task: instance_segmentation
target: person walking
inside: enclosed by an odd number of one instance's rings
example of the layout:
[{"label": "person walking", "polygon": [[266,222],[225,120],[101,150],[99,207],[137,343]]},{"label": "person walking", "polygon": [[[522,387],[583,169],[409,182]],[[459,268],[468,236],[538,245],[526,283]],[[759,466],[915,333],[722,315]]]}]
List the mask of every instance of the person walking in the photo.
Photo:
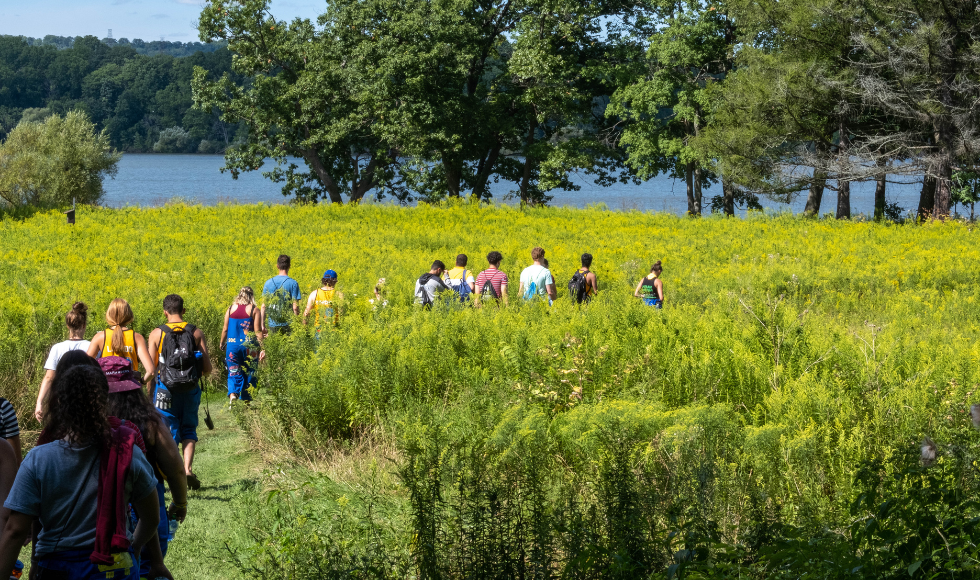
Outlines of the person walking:
[{"label": "person walking", "polygon": [[569,289],[572,300],[576,303],[591,302],[592,298],[598,293],[598,284],[596,275],[590,269],[594,257],[589,253],[583,253],[581,257],[581,266],[576,272],[569,283]]},{"label": "person walking", "polygon": [[213,371],[207,348],[206,339],[200,329],[184,320],[185,309],[182,297],[171,293],[163,299],[163,308],[167,322],[152,331],[149,340],[149,348],[161,359],[159,380],[155,382],[151,397],[158,410],[167,422],[174,441],[181,445],[188,488],[195,490],[201,487],[200,479],[195,475],[192,468],[197,437],[198,416],[202,392],[199,383],[201,377]]},{"label": "person walking", "polygon": [[90,341],[84,339],[87,323],[87,312],[88,308],[83,302],[75,302],[70,311],[64,316],[69,335],[67,340],[54,345],[50,350],[44,366],[45,372],[38,393],[34,415],[39,422],[43,420],[44,405],[51,383],[54,378],[57,365],[63,355],[70,351],[77,350],[87,351]]},{"label": "person walking", "polygon": [[130,326],[134,319],[133,311],[128,303],[124,299],[116,298],[110,304],[106,313],[108,328],[95,334],[86,351],[90,357],[97,358],[114,355],[121,356],[130,360],[133,370],[139,372],[141,362],[145,370],[143,378],[145,382],[149,382],[155,374],[156,360],[150,356],[146,341],[142,335],[134,331]]},{"label": "person walking", "polygon": [[291,308],[294,316],[299,316],[298,301],[302,298],[298,282],[288,275],[291,265],[291,258],[287,255],[280,255],[277,260],[278,274],[266,281],[263,287],[263,300],[261,308],[262,331],[264,335],[280,333],[289,335],[291,331],[289,310],[291,300]]},{"label": "person walking", "polygon": [[255,302],[253,289],[246,285],[240,291],[233,304],[226,310],[220,343],[220,348],[226,352],[225,363],[228,374],[227,389],[229,400],[251,400],[250,389],[255,388],[257,384],[257,363],[264,359],[266,353],[261,348],[261,339],[256,331],[262,327],[261,312]]},{"label": "person walking", "polygon": [[635,290],[634,296],[642,299],[644,304],[658,308],[662,308],[664,301],[664,292],[662,280],[660,278],[662,271],[661,261],[659,259],[651,268],[651,272],[640,281]]},{"label": "person walking", "polygon": [[506,307],[508,304],[507,287],[509,282],[507,275],[498,269],[502,260],[502,254],[498,251],[490,251],[487,256],[489,267],[480,273],[475,280],[475,288],[479,290],[475,292],[474,305],[479,308],[482,301],[494,300],[498,304],[502,301]]},{"label": "person walking", "polygon": [[343,301],[343,294],[336,290],[338,276],[336,271],[328,269],[324,273],[321,279],[321,287],[313,291],[308,298],[307,305],[303,315],[303,324],[305,325],[311,312],[314,314],[314,326],[316,338],[319,339],[322,331],[323,333],[329,324],[338,328],[340,315],[339,302]]},{"label": "person walking", "polygon": [[443,276],[445,284],[456,294],[460,302],[467,302],[471,294],[475,292],[475,281],[472,271],[465,269],[469,258],[464,254],[459,254],[456,258],[455,267],[445,272]]},{"label": "person walking", "polygon": [[20,430],[16,412],[13,406],[7,399],[0,397],[0,440],[5,440],[12,448],[16,455],[18,465],[20,464],[22,453],[22,446],[20,438]]},{"label": "person walking", "polygon": [[[187,510],[187,483],[183,463],[178,449],[162,419],[145,395],[139,382],[139,375],[129,369],[126,360],[119,357],[105,357],[99,360],[99,364],[107,379],[109,390],[107,405],[107,415],[131,422],[138,428],[146,447],[146,457],[154,470],[159,507],[160,522],[157,527],[157,537],[147,543],[142,552],[140,560],[140,576],[148,578],[158,578],[165,569],[164,561],[170,538],[170,519],[183,523]],[[167,510],[165,502],[165,480],[169,485],[173,502]]]},{"label": "person walking", "polygon": [[[4,504],[10,513],[0,537],[0,570],[11,570],[31,530],[33,519],[38,518],[42,526],[36,543],[32,573],[41,578],[136,580],[140,577],[135,555],[153,536],[159,521],[158,498],[152,468],[139,447],[139,433],[133,428],[107,415],[108,384],[105,376],[93,362],[89,364],[59,368],[50,390],[44,429],[38,443],[24,460]],[[128,505],[132,505],[141,520],[131,536],[128,529]]]},{"label": "person walking", "polygon": [[550,270],[541,263],[545,257],[545,250],[539,247],[534,247],[531,252],[533,264],[521,271],[519,292],[525,300],[531,300],[538,296],[547,296],[550,304],[558,297],[553,276]]},{"label": "person walking", "polygon": [[416,282],[414,294],[416,304],[419,304],[426,308],[431,308],[442,292],[449,290],[449,287],[443,282],[442,277],[445,270],[445,266],[443,262],[439,260],[435,260],[432,264],[430,271],[420,277]]}]

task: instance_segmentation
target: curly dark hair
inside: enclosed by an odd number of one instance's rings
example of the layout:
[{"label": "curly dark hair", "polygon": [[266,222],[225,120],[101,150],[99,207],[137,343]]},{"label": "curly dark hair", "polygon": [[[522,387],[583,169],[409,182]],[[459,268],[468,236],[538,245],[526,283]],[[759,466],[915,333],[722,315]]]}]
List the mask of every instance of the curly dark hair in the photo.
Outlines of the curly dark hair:
[{"label": "curly dark hair", "polygon": [[[67,438],[72,446],[81,446],[94,443],[102,447],[108,447],[111,443],[111,431],[106,412],[109,387],[105,376],[97,364],[93,366],[84,362],[62,369],[67,354],[59,363],[48,399],[48,409],[45,415],[45,431],[50,440]],[[94,363],[94,359],[80,353]]]},{"label": "curly dark hair", "polygon": [[135,390],[108,394],[107,414],[122,420],[127,420],[135,424],[145,439],[149,428],[155,425],[162,426],[162,420],[159,414],[152,405],[142,389],[133,389]]}]

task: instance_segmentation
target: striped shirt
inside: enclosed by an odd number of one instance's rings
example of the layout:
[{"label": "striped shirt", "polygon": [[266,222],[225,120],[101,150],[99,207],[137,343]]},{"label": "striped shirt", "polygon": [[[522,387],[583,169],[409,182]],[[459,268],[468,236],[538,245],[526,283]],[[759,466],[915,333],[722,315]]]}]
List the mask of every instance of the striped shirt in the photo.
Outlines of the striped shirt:
[{"label": "striped shirt", "polygon": [[8,439],[19,436],[20,432],[16,414],[14,409],[10,402],[3,398],[0,398],[0,438],[4,439]]},{"label": "striped shirt", "polygon": [[483,271],[477,276],[475,285],[476,293],[481,294],[486,281],[490,281],[498,297],[502,296],[501,288],[503,284],[510,284],[507,275],[503,272],[495,268],[491,268]]}]

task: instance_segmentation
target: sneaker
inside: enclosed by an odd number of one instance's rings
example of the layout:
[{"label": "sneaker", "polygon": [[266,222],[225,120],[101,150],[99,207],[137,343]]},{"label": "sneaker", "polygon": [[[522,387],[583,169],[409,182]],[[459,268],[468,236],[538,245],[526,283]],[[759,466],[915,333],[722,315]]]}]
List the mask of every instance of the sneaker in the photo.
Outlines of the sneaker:
[{"label": "sneaker", "polygon": [[195,474],[189,474],[186,476],[188,488],[192,490],[198,490],[201,486],[201,482]]}]

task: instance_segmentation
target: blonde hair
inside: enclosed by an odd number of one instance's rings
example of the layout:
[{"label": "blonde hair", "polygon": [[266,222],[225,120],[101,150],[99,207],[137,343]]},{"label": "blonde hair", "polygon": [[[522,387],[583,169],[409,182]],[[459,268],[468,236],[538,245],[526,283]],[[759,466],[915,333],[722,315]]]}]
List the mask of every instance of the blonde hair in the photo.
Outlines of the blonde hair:
[{"label": "blonde hair", "polygon": [[243,305],[248,305],[255,306],[254,291],[250,286],[244,286],[240,291],[234,301],[234,304]]},{"label": "blonde hair", "polygon": [[[125,299],[117,298],[110,303],[106,313],[106,320],[109,326],[119,329],[131,324],[134,318],[133,310]],[[121,353],[125,351],[125,340],[123,332],[112,332],[111,346],[112,352]]]}]

